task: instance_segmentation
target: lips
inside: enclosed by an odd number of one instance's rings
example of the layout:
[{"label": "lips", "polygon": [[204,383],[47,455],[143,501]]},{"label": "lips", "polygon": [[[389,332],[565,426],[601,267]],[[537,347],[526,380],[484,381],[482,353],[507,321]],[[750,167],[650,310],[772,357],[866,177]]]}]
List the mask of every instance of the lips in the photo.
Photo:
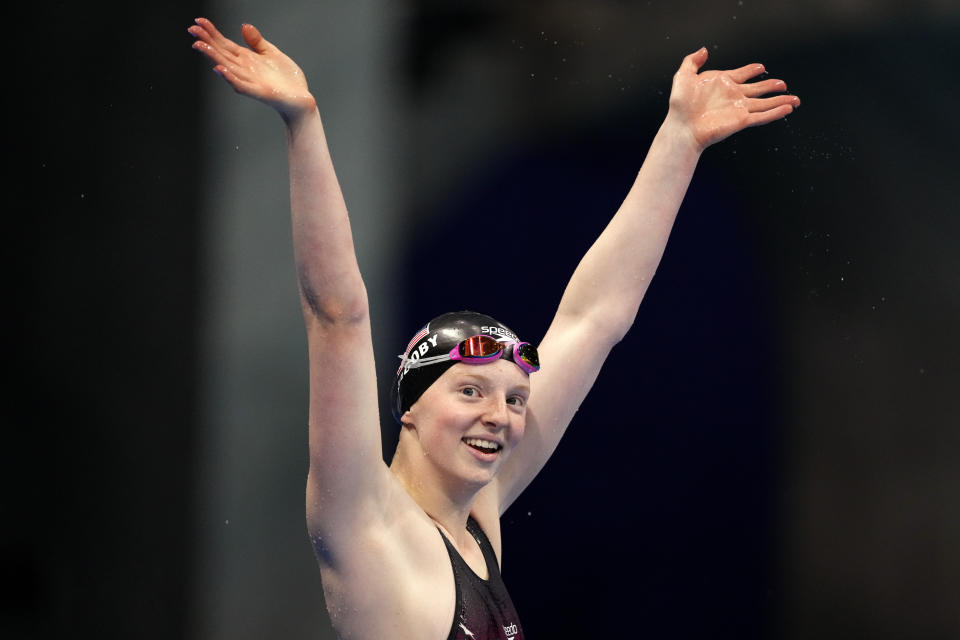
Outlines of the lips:
[{"label": "lips", "polygon": [[462,439],[463,442],[477,451],[486,454],[494,454],[502,450],[503,446],[498,442],[481,438],[468,437]]}]

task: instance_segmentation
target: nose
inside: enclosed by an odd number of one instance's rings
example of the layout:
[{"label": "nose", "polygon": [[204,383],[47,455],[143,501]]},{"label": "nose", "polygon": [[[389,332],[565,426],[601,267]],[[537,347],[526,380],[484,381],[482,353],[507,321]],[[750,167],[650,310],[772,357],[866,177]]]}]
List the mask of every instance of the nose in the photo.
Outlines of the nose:
[{"label": "nose", "polygon": [[508,426],[510,418],[508,407],[505,397],[495,397],[488,398],[482,418],[484,424],[491,428],[499,430]]}]

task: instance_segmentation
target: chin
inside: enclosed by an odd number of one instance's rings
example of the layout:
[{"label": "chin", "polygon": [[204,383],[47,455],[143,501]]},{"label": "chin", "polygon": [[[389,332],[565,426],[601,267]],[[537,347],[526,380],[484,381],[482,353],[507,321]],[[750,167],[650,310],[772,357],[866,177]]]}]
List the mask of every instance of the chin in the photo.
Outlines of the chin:
[{"label": "chin", "polygon": [[497,476],[502,468],[503,460],[499,460],[496,465],[492,465],[487,468],[473,468],[465,471],[462,477],[464,481],[474,486],[477,490],[481,489],[492,482]]}]

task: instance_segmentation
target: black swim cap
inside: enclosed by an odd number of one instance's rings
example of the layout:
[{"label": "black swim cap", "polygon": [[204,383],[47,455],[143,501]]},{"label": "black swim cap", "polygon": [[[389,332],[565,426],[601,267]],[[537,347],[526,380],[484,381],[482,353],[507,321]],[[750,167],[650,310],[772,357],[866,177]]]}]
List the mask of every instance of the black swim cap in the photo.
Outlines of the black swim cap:
[{"label": "black swim cap", "polygon": [[446,354],[458,344],[469,337],[484,334],[519,342],[515,333],[503,324],[489,316],[471,311],[461,311],[443,314],[432,320],[418,332],[409,343],[404,353],[391,388],[391,407],[394,418],[399,422],[402,416],[416,401],[455,361],[444,361],[419,367],[404,366],[421,358]]}]

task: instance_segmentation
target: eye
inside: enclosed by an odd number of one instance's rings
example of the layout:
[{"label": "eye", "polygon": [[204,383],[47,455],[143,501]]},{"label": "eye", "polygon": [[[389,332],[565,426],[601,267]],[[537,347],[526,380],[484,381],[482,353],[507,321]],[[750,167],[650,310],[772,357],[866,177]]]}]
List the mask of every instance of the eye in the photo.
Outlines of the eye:
[{"label": "eye", "polygon": [[523,407],[526,403],[526,399],[522,396],[516,395],[518,396],[511,396],[507,398],[507,403],[519,407]]},{"label": "eye", "polygon": [[474,387],[469,386],[461,388],[460,393],[468,397],[476,397],[479,395],[479,391]]}]

